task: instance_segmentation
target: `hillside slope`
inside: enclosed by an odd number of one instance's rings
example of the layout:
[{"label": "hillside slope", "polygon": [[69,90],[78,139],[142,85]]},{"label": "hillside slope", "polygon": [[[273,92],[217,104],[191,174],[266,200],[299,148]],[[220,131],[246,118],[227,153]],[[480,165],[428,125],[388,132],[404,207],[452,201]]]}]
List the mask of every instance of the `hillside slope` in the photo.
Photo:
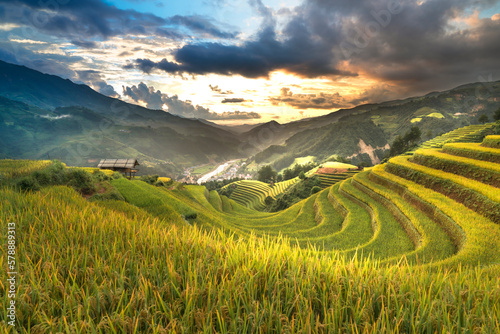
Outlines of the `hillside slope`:
[{"label": "hillside slope", "polygon": [[181,172],[181,166],[189,166],[206,163],[210,161],[220,162],[241,156],[243,153],[239,150],[240,142],[236,135],[228,131],[197,120],[187,119],[159,110],[151,110],[99,94],[85,85],[80,85],[53,75],[49,75],[21,66],[11,64],[0,61],[0,127],[2,131],[0,157],[19,158],[34,158],[47,157],[60,159],[69,164],[86,165],[87,161],[101,158],[146,157],[149,166],[155,166],[160,170]]},{"label": "hillside slope", "polygon": [[214,130],[199,132],[195,129],[183,128],[188,134],[181,133],[168,126],[153,128],[117,122],[113,119],[83,107],[60,107],[53,110],[42,109],[5,98],[0,96],[0,158],[57,159],[70,165],[93,166],[100,158],[123,158],[131,157],[140,159],[142,172],[174,174],[179,173],[183,164],[188,166],[215,161],[224,161],[239,155],[234,138],[230,139]]},{"label": "hillside slope", "polygon": [[[499,332],[499,306],[500,239],[500,136],[488,136],[480,143],[447,143],[440,149],[422,149],[409,156],[400,156],[325,189],[279,213],[263,213],[252,210],[201,186],[178,186],[170,188],[120,178],[110,181],[127,201],[103,200],[88,201],[72,189],[64,186],[45,187],[38,191],[21,192],[12,186],[0,187],[0,220],[9,231],[15,227],[16,270],[23,273],[16,285],[16,329],[21,332],[198,332],[217,333],[240,332],[357,332],[361,333],[448,332]],[[15,184],[16,179],[47,167],[48,161],[5,161],[0,167],[0,184]],[[7,253],[4,247],[0,252],[0,266],[7,267]],[[1,233],[0,243],[8,245],[8,233]],[[7,282],[7,271],[0,271],[0,280]],[[7,328],[6,316],[0,318],[0,326]],[[3,298],[2,307],[7,310],[9,299]]]},{"label": "hillside slope", "polygon": [[[494,111],[500,107],[500,82],[487,83],[488,90],[485,94],[485,83],[476,83],[465,85],[446,91],[432,93],[424,96],[360,106],[347,110],[341,110],[328,115],[274,127],[275,137],[281,140],[256,155],[250,160],[262,165],[272,163],[277,170],[287,167],[297,158],[307,156],[314,156],[318,162],[333,155],[352,158],[354,165],[362,162],[374,164],[382,159],[386,150],[398,135],[403,135],[413,126],[418,126],[422,133],[422,140],[427,140],[439,135],[470,124],[478,124],[478,117],[484,114],[492,121]],[[286,132],[292,135],[283,143],[281,134]],[[290,131],[293,127],[297,131]]]}]

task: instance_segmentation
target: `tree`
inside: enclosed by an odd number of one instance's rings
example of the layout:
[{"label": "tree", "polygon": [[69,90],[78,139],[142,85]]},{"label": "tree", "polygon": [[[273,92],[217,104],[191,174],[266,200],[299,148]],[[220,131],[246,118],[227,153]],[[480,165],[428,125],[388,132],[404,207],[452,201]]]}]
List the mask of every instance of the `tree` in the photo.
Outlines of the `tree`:
[{"label": "tree", "polygon": [[262,182],[267,182],[267,183],[275,180],[277,175],[277,172],[269,165],[265,165],[267,166],[263,166],[258,172],[258,180]]},{"label": "tree", "polygon": [[500,121],[500,107],[495,111],[494,116],[494,120],[496,121]]},{"label": "tree", "polygon": [[311,190],[311,195],[312,195],[320,191],[321,191],[321,187],[317,186],[313,186]]},{"label": "tree", "polygon": [[406,144],[406,146],[412,146],[416,144],[421,138],[421,131],[419,127],[415,126],[411,128],[409,132],[407,132],[403,138]]},{"label": "tree", "polygon": [[288,168],[283,171],[283,179],[286,180],[292,179],[294,177],[293,175],[293,171],[290,169]]},{"label": "tree", "polygon": [[481,115],[480,115],[478,119],[479,123],[484,124],[490,121],[489,120],[489,119],[487,115],[483,114]]},{"label": "tree", "polygon": [[264,204],[265,202],[265,205],[269,206],[275,202],[273,201],[275,201],[273,197],[269,196],[268,195],[265,199]]},{"label": "tree", "polygon": [[277,176],[277,180],[275,181],[279,182],[282,182],[283,180],[283,175],[282,174],[278,174]]},{"label": "tree", "polygon": [[298,178],[302,180],[306,179],[306,176],[304,172],[302,171],[301,171],[298,176],[300,177]]},{"label": "tree", "polygon": [[405,148],[405,143],[403,139],[400,135],[398,135],[391,146],[390,151],[390,156],[395,156],[400,154],[404,152]]},{"label": "tree", "polygon": [[413,146],[414,146],[420,141],[421,137],[421,132],[420,127],[414,126],[402,137],[398,135],[391,146],[390,152],[390,156],[394,156],[399,155],[403,153]]}]

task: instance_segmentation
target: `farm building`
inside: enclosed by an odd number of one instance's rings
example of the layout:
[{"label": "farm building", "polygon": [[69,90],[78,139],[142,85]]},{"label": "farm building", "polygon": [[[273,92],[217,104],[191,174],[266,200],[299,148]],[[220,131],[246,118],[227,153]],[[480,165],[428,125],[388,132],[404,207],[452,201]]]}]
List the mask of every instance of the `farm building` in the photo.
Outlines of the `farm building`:
[{"label": "farm building", "polygon": [[97,167],[101,169],[113,170],[119,172],[123,174],[130,179],[130,178],[134,177],[138,170],[135,168],[140,164],[136,159],[101,159]]}]

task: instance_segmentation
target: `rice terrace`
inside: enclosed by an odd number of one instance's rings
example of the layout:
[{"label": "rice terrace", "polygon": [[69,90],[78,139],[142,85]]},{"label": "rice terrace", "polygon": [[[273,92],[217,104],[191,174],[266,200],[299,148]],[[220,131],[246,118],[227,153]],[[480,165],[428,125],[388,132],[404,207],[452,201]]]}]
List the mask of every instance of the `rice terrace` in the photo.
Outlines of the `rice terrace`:
[{"label": "rice terrace", "polygon": [[0,334],[91,333],[211,333],[438,334],[443,333],[500,334],[500,66],[498,48],[500,37],[500,0],[482,1],[410,0],[259,0],[237,1],[215,0],[168,1],[106,0],[0,1]]},{"label": "rice terrace", "polygon": [[[95,170],[73,169],[48,161],[1,160],[0,167],[3,177],[1,221],[17,221],[17,233],[25,236],[18,240],[18,270],[24,273],[18,285],[17,324],[30,332],[161,332],[165,331],[184,332],[296,332],[306,329],[319,332],[458,332],[469,329],[497,333],[500,300],[498,274],[500,259],[500,136],[489,135],[480,143],[442,143],[439,149],[418,149],[411,155],[394,157],[387,162],[338,182],[280,212],[268,213],[257,211],[254,204],[242,205],[245,192],[249,203],[259,203],[259,194],[265,193],[258,181],[238,181],[237,190],[228,198],[198,185],[154,185]],[[51,185],[57,177],[73,180],[80,179],[108,189],[106,199],[87,200],[69,186]],[[31,188],[35,179],[42,187],[37,191],[20,191],[11,185]],[[278,182],[274,187],[283,192]]]}]

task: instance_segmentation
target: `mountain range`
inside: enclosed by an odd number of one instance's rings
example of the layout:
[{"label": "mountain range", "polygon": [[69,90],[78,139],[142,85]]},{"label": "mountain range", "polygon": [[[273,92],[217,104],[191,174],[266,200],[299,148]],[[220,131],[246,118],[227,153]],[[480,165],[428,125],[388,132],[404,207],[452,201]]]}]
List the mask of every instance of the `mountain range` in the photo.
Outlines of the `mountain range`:
[{"label": "mountain range", "polygon": [[484,114],[490,118],[500,104],[500,82],[467,84],[444,92],[434,92],[423,96],[339,110],[326,115],[285,124],[274,121],[258,125],[222,126],[204,120],[183,118],[161,110],[152,110],[103,95],[82,84],[76,84],[67,79],[39,72],[29,68],[0,61],[0,158],[58,159],[70,165],[94,166],[100,158],[134,157],[140,160],[142,173],[180,174],[184,168],[208,163],[212,164],[238,158],[245,158],[250,172],[262,164],[271,164],[278,169],[286,168],[298,157],[311,156],[319,161],[335,156],[350,158],[355,162],[375,163],[383,157],[385,151],[396,137],[415,125],[419,126],[426,139],[468,124],[477,123],[479,115]]}]

